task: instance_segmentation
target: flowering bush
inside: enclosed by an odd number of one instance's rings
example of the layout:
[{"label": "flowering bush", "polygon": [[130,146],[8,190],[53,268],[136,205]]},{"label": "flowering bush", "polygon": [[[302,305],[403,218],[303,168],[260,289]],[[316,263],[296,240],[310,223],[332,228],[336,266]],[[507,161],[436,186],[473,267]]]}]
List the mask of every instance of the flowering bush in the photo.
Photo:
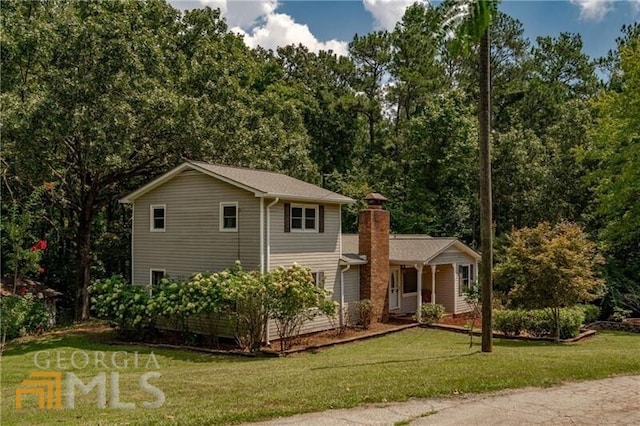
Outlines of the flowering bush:
[{"label": "flowering bush", "polygon": [[155,318],[164,317],[172,323],[172,327],[185,337],[189,335],[189,319],[197,315],[207,318],[210,334],[216,337],[221,318],[226,317],[230,319],[236,341],[241,348],[253,351],[259,350],[264,337],[265,325],[269,318],[275,318],[283,350],[289,346],[291,339],[298,336],[303,323],[322,313],[335,317],[335,302],[325,300],[328,293],[316,286],[309,270],[296,264],[289,268],[279,268],[269,273],[261,274],[256,271],[244,271],[238,261],[232,268],[216,273],[196,273],[188,281],[162,280],[159,286],[153,287],[150,296],[148,287],[133,286],[127,283],[119,276],[97,281],[90,288],[94,313],[99,317],[110,319],[121,330],[130,330],[151,324]]},{"label": "flowering bush", "polygon": [[92,309],[95,314],[100,318],[104,318],[111,321],[115,324],[119,331],[133,331],[138,330],[150,323],[150,317],[147,312],[149,301],[149,291],[147,287],[137,286],[132,285],[126,282],[122,276],[118,275],[96,281],[88,288],[91,295]]}]

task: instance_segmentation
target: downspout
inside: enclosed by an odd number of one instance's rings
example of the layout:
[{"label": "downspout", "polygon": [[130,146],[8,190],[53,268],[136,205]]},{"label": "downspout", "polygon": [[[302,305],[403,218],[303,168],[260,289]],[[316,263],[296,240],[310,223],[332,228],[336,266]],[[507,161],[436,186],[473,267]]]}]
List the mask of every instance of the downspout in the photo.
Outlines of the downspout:
[{"label": "downspout", "polygon": [[260,236],[260,272],[264,274],[264,260],[265,262],[264,255],[264,198],[260,198],[260,224],[259,228]]},{"label": "downspout", "polygon": [[[267,233],[266,242],[266,271],[263,272],[270,272],[270,208],[280,201],[278,196],[273,201],[266,206],[266,216],[267,222],[266,229]],[[269,318],[267,318],[265,324],[265,343],[268,347],[270,345],[269,334]]]},{"label": "downspout", "polygon": [[340,300],[339,323],[341,328],[345,327],[344,322],[343,307],[345,302],[344,301],[344,273],[349,270],[351,265],[347,264],[345,268],[340,271],[341,272],[340,279]]}]

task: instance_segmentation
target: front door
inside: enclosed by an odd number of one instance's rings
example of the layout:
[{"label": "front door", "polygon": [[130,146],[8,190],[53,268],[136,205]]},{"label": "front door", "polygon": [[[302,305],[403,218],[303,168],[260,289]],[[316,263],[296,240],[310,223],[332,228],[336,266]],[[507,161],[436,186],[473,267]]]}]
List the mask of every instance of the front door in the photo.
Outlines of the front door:
[{"label": "front door", "polygon": [[399,274],[399,270],[396,268],[391,268],[389,276],[389,310],[395,310],[400,308],[400,293]]}]

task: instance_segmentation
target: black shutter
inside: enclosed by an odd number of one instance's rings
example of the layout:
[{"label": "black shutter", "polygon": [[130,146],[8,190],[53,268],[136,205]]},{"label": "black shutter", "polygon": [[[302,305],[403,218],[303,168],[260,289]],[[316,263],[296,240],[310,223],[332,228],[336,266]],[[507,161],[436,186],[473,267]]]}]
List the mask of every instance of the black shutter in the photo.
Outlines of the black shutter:
[{"label": "black shutter", "polygon": [[319,207],[318,220],[319,221],[318,225],[318,229],[319,233],[324,233],[324,228],[325,230],[324,223],[324,214],[325,210],[324,205],[320,205]]},{"label": "black shutter", "polygon": [[284,232],[287,233],[291,232],[291,207],[290,203],[285,203],[284,206]]}]

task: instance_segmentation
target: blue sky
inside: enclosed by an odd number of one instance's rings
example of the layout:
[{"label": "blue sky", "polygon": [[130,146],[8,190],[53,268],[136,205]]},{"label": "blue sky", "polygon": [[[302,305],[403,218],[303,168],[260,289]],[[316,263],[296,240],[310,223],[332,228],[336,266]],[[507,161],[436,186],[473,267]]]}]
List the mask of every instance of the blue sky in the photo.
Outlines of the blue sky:
[{"label": "blue sky", "polygon": [[[356,33],[363,34],[378,29],[391,29],[401,17],[405,8],[415,0],[259,0],[169,0],[171,4],[181,9],[204,6],[219,7],[232,29],[244,35],[246,43],[253,48],[258,45],[273,49],[278,46],[293,43],[302,43],[314,51],[321,49],[331,49],[345,55],[348,43]],[[592,57],[602,56],[615,47],[615,38],[620,35],[620,29],[623,24],[630,24],[640,19],[640,0],[619,1],[607,0],[575,0],[553,1],[504,0],[499,8],[523,22],[526,36],[532,40],[541,35],[557,36],[561,32],[581,33],[585,52]]]}]

